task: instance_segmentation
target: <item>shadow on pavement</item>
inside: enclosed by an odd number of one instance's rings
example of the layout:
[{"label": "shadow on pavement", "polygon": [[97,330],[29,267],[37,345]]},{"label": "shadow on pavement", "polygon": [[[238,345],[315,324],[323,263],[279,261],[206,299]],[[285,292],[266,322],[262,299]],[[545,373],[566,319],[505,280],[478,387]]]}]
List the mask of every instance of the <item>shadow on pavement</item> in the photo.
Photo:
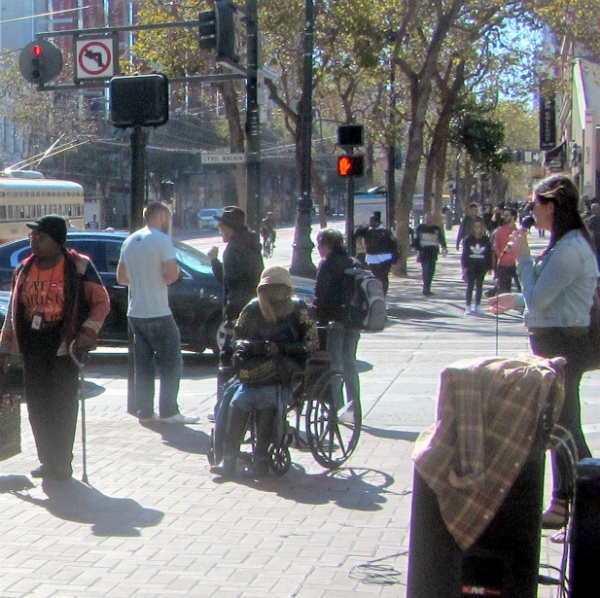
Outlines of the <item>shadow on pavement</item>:
[{"label": "shadow on pavement", "polygon": [[34,488],[35,486],[26,475],[6,475],[4,476],[0,476],[0,494],[9,493],[13,493]]},{"label": "shadow on pavement", "polygon": [[206,455],[210,440],[210,436],[204,432],[184,425],[174,425],[157,422],[147,422],[142,425],[152,431],[162,436],[163,443],[183,452]]},{"label": "shadow on pavement", "polygon": [[363,424],[361,427],[361,432],[366,433],[379,438],[398,440],[404,440],[410,442],[415,442],[420,433],[418,432],[406,431],[390,429],[384,429],[371,427]]},{"label": "shadow on pavement", "polygon": [[140,528],[157,526],[162,520],[165,513],[157,510],[144,508],[135,500],[127,498],[115,498],[104,495],[99,491],[76,480],[72,479],[66,482],[57,482],[45,481],[42,487],[48,498],[44,499],[35,498],[22,491],[13,491],[14,495],[26,502],[45,508],[50,514],[61,519],[79,523],[92,524],[92,533],[96,536],[107,537],[111,536],[132,537],[140,537]]},{"label": "shadow on pavement", "polygon": [[394,477],[388,474],[374,469],[355,467],[348,467],[317,474],[307,474],[303,467],[295,464],[285,476],[279,477],[271,475],[262,481],[255,481],[239,477],[235,478],[235,483],[242,484],[255,489],[267,492],[274,492],[282,498],[304,504],[321,505],[334,503],[342,508],[364,511],[379,511],[387,501],[385,494],[391,493],[386,489],[394,483]]}]

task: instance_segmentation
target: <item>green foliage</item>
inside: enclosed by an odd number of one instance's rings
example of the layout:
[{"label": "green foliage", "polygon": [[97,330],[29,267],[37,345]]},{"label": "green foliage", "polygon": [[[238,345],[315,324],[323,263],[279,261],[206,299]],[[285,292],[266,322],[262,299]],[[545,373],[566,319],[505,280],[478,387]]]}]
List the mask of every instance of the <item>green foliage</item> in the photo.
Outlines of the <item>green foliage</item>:
[{"label": "green foliage", "polygon": [[457,133],[457,138],[459,142],[465,149],[473,162],[486,172],[500,171],[504,165],[511,161],[510,155],[502,151],[505,138],[505,126],[502,122],[471,115],[467,115],[459,127]]},{"label": "green foliage", "polygon": [[95,124],[89,111],[89,104],[82,99],[80,95],[72,92],[60,93],[39,92],[31,85],[24,81],[18,69],[18,58],[14,53],[2,57],[0,64],[0,89],[3,93],[3,100],[0,104],[0,115],[14,124],[19,136],[25,143],[27,154],[32,155],[44,150],[60,136],[64,135],[65,141],[75,139],[83,134],[91,134],[95,129]]}]

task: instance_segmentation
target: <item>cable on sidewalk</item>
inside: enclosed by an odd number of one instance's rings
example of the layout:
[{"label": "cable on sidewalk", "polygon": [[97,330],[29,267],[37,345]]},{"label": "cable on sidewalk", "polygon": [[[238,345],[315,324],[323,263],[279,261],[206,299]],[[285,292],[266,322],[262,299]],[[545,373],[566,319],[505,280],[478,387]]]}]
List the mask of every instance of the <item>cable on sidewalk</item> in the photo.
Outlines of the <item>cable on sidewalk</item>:
[{"label": "cable on sidewalk", "polygon": [[368,561],[364,564],[353,566],[348,574],[350,578],[366,584],[381,585],[389,585],[402,584],[401,577],[403,573],[397,570],[392,566],[384,564],[379,564],[383,561],[401,556],[408,556],[408,550],[395,554]]}]

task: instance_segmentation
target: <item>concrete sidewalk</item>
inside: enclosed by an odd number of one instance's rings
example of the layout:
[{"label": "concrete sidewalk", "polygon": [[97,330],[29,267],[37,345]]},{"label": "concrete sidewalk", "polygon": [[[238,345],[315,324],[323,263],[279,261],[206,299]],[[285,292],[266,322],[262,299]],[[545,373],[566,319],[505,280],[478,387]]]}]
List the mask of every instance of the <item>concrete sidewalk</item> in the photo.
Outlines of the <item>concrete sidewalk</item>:
[{"label": "concrete sidewalk", "polygon": [[[0,581],[0,598],[144,597],[211,596],[222,598],[322,598],[354,596],[396,598],[405,596],[413,466],[410,457],[416,435],[434,421],[439,374],[446,365],[464,356],[511,355],[528,349],[522,323],[515,316],[463,318],[463,293],[457,252],[451,251],[449,257],[440,259],[431,299],[422,298],[418,266],[411,257],[409,279],[391,279],[389,303],[389,325],[382,333],[363,334],[359,349],[364,416],[364,425],[358,449],[346,467],[332,473],[324,471],[307,452],[292,450],[293,468],[284,478],[272,477],[259,483],[240,480],[218,483],[209,472],[205,455],[212,426],[204,419],[196,426],[142,426],[126,412],[126,381],[124,373],[108,374],[103,361],[92,360],[86,378],[105,392],[87,400],[88,464],[90,487],[81,483],[81,450],[78,436],[75,477],[71,483],[41,485],[27,475],[36,464],[34,445],[23,406],[23,453],[3,462],[0,480],[0,530],[2,534]],[[204,415],[213,408],[216,384],[214,360],[203,358],[202,365],[186,367],[179,400],[183,413]],[[600,451],[598,373],[587,374],[582,387],[583,414],[592,447]],[[544,533],[542,561],[559,565],[561,548],[549,543]],[[539,597],[556,596],[551,589],[542,588]]]}]

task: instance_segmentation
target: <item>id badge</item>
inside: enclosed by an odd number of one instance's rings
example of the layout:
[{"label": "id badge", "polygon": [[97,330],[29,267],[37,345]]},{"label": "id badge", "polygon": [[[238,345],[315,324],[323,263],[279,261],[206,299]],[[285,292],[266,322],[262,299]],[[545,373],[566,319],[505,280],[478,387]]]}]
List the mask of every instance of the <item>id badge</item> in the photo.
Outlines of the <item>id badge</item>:
[{"label": "id badge", "polygon": [[34,313],[31,323],[31,329],[39,331],[42,327],[43,321],[43,314],[39,313]]}]

